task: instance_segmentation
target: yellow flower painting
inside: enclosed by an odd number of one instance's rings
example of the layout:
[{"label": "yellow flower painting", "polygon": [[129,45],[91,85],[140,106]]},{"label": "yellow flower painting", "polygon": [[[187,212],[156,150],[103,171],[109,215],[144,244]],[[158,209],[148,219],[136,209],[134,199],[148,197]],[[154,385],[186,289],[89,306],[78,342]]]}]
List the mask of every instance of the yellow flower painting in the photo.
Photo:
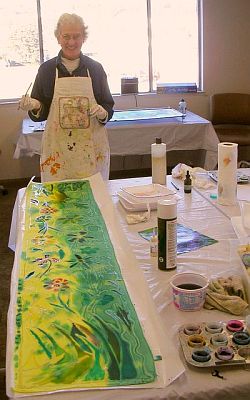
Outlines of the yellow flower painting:
[{"label": "yellow flower painting", "polygon": [[82,388],[115,387],[153,382],[156,378],[155,362],[132,302],[127,291],[104,220],[93,195],[89,180],[49,183],[32,183],[27,187],[25,225],[19,273],[16,312],[14,363],[15,374],[13,392],[20,393],[49,392]]}]

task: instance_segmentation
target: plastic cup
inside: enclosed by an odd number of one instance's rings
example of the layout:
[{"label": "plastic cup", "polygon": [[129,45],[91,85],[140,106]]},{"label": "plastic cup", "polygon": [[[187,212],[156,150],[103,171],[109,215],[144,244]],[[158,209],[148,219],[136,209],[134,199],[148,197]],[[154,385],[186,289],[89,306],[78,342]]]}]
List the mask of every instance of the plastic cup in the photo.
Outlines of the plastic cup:
[{"label": "plastic cup", "polygon": [[174,304],[176,308],[182,311],[196,311],[201,309],[205,301],[206,292],[209,282],[209,280],[204,276],[200,274],[196,273],[178,273],[173,276],[170,282],[172,287],[173,299]]},{"label": "plastic cup", "polygon": [[250,201],[245,200],[240,202],[241,215],[242,223],[243,226],[248,232],[250,235]]}]

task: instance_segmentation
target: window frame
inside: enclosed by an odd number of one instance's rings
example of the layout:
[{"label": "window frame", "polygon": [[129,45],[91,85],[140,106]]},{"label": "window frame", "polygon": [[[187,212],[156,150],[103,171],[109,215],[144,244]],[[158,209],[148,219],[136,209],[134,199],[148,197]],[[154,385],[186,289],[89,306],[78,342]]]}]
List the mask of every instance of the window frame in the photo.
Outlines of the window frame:
[{"label": "window frame", "polygon": [[[137,94],[156,94],[156,90],[153,89],[153,72],[152,39],[151,12],[151,2],[154,0],[146,0],[147,28],[148,54],[148,91],[142,91]],[[203,91],[203,0],[196,0],[197,2],[198,33],[198,74],[197,91]],[[37,10],[37,17],[38,35],[39,47],[40,65],[45,61],[44,52],[43,29],[43,25],[41,7],[41,0],[36,0]],[[0,99],[1,104],[3,102],[7,103],[13,100],[18,100],[18,98],[8,98],[4,99]],[[112,95],[118,96],[122,96],[121,93],[112,92]]]}]

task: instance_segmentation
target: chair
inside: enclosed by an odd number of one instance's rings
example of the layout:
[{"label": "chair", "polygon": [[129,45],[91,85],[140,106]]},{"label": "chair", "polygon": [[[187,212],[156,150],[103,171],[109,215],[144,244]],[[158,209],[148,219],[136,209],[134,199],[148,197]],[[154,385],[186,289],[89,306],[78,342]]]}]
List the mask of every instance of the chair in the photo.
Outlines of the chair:
[{"label": "chair", "polygon": [[3,185],[0,185],[0,193],[3,195],[7,195],[8,194],[8,190],[6,188],[5,189]]},{"label": "chair", "polygon": [[250,94],[234,93],[218,93],[212,95],[210,98],[210,118],[216,132],[221,143],[222,142],[231,142],[238,143],[238,161],[245,160],[250,162]]}]

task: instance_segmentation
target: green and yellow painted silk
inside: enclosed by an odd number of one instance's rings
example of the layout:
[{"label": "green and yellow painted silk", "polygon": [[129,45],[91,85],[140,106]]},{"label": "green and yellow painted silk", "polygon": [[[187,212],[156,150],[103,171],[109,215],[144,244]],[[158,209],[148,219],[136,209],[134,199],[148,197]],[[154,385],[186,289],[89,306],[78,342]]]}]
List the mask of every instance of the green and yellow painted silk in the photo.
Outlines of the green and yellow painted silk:
[{"label": "green and yellow painted silk", "polygon": [[14,362],[14,391],[26,393],[86,388],[144,384],[155,380],[156,374],[153,356],[144,335],[135,310],[127,291],[104,220],[93,196],[90,184],[87,180],[81,181],[46,183],[33,183],[28,186],[26,193],[26,206],[25,225],[18,281]]}]

